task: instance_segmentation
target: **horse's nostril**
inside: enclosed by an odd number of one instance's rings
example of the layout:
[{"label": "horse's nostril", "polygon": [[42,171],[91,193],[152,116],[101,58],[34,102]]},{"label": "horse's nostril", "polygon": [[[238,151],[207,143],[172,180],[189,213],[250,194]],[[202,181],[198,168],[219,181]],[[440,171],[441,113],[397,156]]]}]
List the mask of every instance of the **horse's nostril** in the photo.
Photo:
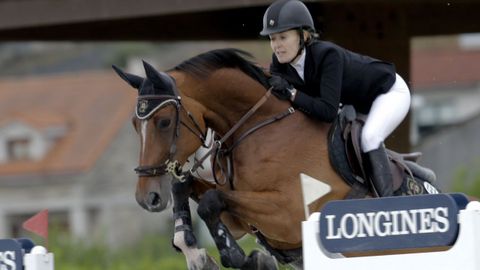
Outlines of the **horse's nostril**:
[{"label": "horse's nostril", "polygon": [[156,206],[160,205],[161,201],[161,198],[157,192],[149,192],[148,194],[147,201],[148,205],[152,206]]}]

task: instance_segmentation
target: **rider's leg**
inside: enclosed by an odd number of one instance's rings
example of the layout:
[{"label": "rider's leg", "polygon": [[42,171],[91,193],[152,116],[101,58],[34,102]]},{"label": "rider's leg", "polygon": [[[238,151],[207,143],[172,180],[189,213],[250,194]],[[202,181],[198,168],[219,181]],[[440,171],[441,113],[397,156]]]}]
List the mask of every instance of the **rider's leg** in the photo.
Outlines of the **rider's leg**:
[{"label": "rider's leg", "polygon": [[371,166],[372,180],[375,190],[379,196],[393,196],[393,191],[392,182],[391,180],[392,176],[390,171],[389,164],[383,144],[384,141],[402,121],[407,114],[410,106],[410,92],[408,87],[404,80],[397,74],[395,83],[387,93],[380,95],[374,100],[363,129],[361,140],[363,152],[367,154],[367,157]]},{"label": "rider's leg", "polygon": [[367,152],[367,158],[369,165],[369,169],[371,176],[374,192],[380,197],[393,196],[393,189],[392,174],[389,165],[389,161],[383,145],[372,151]]}]

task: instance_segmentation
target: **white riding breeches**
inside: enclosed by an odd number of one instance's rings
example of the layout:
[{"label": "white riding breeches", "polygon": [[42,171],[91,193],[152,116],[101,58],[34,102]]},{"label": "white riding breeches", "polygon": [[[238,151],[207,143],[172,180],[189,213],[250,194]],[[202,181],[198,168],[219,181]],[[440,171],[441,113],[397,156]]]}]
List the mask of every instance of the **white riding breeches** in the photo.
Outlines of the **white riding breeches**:
[{"label": "white riding breeches", "polygon": [[377,149],[402,121],[409,111],[411,98],[408,86],[400,75],[396,74],[396,80],[388,92],[380,95],[375,99],[368,114],[361,136],[361,145],[364,153]]}]

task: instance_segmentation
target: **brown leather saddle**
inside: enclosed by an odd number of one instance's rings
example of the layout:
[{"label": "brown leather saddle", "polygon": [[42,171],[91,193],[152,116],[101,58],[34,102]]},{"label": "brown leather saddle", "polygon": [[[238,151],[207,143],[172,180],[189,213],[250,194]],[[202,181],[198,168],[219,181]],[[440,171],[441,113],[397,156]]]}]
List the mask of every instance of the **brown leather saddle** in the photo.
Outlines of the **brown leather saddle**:
[{"label": "brown leather saddle", "polygon": [[[370,173],[366,168],[370,167],[366,165],[367,159],[364,159],[360,144],[360,137],[366,116],[357,114],[353,106],[348,105],[343,107],[336,120],[331,126],[328,137],[329,157],[331,163],[334,168],[353,189],[346,198],[362,198],[368,195],[373,195],[370,177]],[[409,193],[424,194],[430,192],[423,187],[422,183],[426,181],[431,184],[436,180],[435,173],[431,170],[421,166],[416,162],[421,155],[419,152],[403,154],[387,149],[386,150],[389,158],[391,171],[393,176],[392,180],[393,184],[394,195],[404,195],[404,193]],[[412,182],[405,184],[406,180],[415,181],[419,181],[419,185]],[[412,188],[417,190],[407,190]]]}]

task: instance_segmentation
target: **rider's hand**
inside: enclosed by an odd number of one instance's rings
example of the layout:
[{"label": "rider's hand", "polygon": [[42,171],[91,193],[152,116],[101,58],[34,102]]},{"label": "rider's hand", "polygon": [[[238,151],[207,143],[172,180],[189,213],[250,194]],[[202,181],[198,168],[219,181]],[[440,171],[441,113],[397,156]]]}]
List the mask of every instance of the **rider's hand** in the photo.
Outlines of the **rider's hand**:
[{"label": "rider's hand", "polygon": [[294,87],[286,80],[281,77],[276,75],[272,75],[272,76],[269,80],[269,84],[271,85],[272,89],[272,93],[280,99],[285,100],[291,100],[292,95]]}]

